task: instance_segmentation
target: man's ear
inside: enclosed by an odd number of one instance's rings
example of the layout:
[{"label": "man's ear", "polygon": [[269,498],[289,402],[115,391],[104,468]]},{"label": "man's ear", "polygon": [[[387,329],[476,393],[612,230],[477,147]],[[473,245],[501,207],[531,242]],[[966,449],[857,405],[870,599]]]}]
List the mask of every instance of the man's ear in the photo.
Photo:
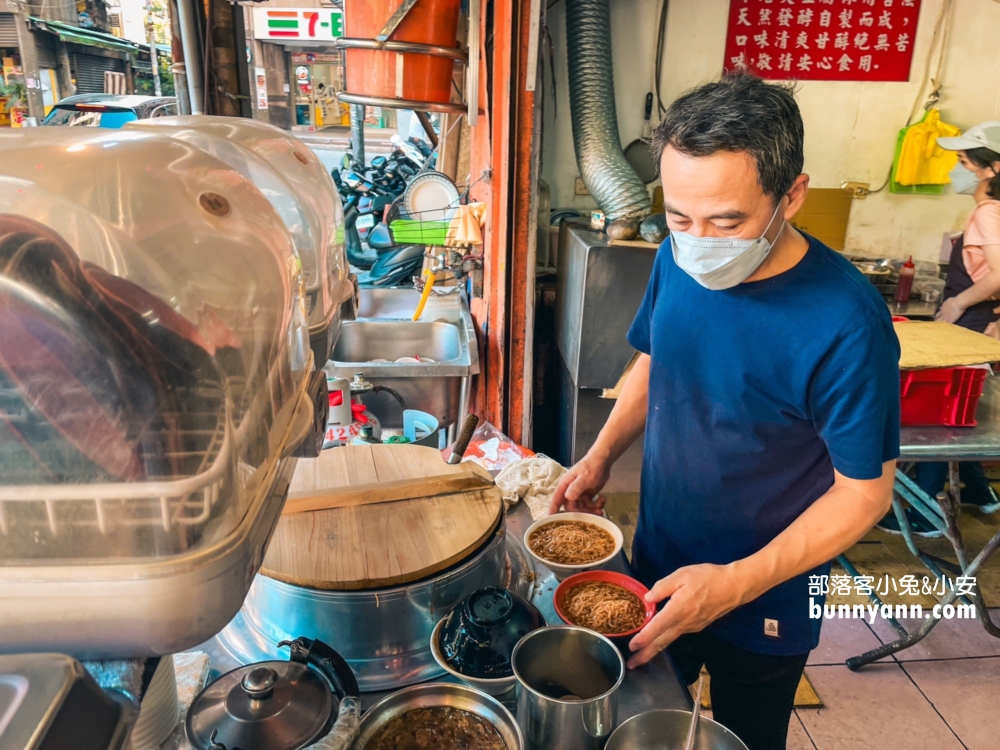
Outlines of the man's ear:
[{"label": "man's ear", "polygon": [[789,199],[788,205],[784,213],[784,219],[789,221],[798,213],[805,201],[808,192],[809,176],[804,173],[799,175],[786,195]]}]

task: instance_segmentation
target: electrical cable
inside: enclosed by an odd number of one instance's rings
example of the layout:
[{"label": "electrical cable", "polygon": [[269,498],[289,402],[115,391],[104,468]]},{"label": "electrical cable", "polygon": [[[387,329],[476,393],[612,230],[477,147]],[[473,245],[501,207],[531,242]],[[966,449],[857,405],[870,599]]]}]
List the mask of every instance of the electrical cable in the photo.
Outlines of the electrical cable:
[{"label": "electrical cable", "polygon": [[389,387],[381,385],[375,385],[372,389],[373,393],[386,392],[397,401],[403,412],[408,411],[408,407],[402,396],[395,390]]},{"label": "electrical cable", "polygon": [[663,104],[661,93],[661,83],[664,49],[665,51],[665,42],[666,24],[669,6],[669,0],[662,0],[655,57],[655,93],[657,106],[658,120],[665,114],[666,110]]}]

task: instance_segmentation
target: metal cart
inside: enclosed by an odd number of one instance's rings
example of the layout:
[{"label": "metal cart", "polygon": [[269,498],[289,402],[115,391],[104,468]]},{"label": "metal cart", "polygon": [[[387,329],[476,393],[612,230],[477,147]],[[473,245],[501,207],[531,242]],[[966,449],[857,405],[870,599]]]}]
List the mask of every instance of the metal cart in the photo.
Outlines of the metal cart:
[{"label": "metal cart", "polygon": [[[892,506],[908,549],[937,578],[949,576],[975,577],[1000,546],[999,530],[971,560],[958,524],[960,501],[959,462],[1000,459],[1000,379],[988,378],[977,410],[975,427],[920,426],[902,428],[900,462],[947,462],[949,466],[949,491],[940,493],[934,498],[927,495],[901,470],[897,470]],[[941,619],[930,614],[915,631],[909,632],[894,618],[886,618],[900,639],[847,660],[847,666],[853,670],[912,646],[928,635]],[[920,550],[905,514],[902,501],[906,502],[944,534],[953,547],[958,565]],[[976,586],[968,593],[961,593],[961,587],[954,587],[938,600],[942,608],[959,602],[973,605],[983,627],[990,635],[1000,638],[1000,629],[992,621],[982,595]],[[861,574],[844,554],[837,560],[855,580]],[[880,609],[883,604],[882,599],[873,591],[868,598]]]}]

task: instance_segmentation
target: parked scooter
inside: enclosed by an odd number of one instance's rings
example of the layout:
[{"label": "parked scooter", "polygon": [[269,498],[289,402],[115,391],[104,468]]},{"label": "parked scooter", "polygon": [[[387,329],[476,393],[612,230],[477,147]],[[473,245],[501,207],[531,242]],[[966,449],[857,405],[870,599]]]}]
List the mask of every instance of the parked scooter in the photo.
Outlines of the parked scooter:
[{"label": "parked scooter", "polygon": [[420,276],[424,255],[424,247],[420,245],[395,245],[387,225],[383,222],[375,226],[369,236],[368,245],[376,251],[377,258],[367,274],[359,280],[362,286],[398,286],[412,283],[412,278]]}]

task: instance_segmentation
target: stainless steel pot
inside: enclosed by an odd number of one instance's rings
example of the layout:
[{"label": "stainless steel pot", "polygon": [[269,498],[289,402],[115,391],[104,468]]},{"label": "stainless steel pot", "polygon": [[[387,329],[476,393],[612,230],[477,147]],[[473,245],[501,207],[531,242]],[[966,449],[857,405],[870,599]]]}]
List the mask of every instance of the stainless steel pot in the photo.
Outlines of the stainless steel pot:
[{"label": "stainless steel pot", "polygon": [[364,750],[367,744],[388,721],[412,709],[445,706],[465,710],[489,721],[498,731],[508,750],[523,750],[524,744],[518,724],[504,706],[491,696],[467,686],[447,683],[433,683],[409,687],[392,694],[369,709],[361,721],[358,734],[352,750]]},{"label": "stainless steel pot", "polygon": [[[609,738],[604,750],[658,750],[662,748],[682,748],[686,739],[691,716],[689,711],[661,709],[641,713],[622,723]],[[702,715],[699,722],[693,750],[747,750],[745,744],[732,732],[720,724]]]},{"label": "stainless steel pot", "polygon": [[620,652],[608,638],[583,628],[568,626],[546,628],[529,633],[516,646],[512,655],[512,663],[517,683],[517,719],[524,735],[526,750],[601,750],[615,726],[618,704],[617,692],[624,678],[625,664]]},{"label": "stainless steel pot", "polygon": [[430,651],[430,638],[436,623],[466,596],[479,588],[505,585],[507,576],[506,533],[502,523],[492,539],[466,562],[432,578],[399,587],[366,591],[328,591],[295,586],[260,575],[255,578],[241,612],[219,636],[219,642],[234,658],[243,663],[281,658],[277,643],[303,635],[333,643],[355,672],[362,692],[373,692],[421,682],[443,674]]},{"label": "stainless steel pot", "polygon": [[874,262],[853,262],[853,264],[872,284],[880,284],[885,283],[888,279],[892,270],[890,267]]}]

